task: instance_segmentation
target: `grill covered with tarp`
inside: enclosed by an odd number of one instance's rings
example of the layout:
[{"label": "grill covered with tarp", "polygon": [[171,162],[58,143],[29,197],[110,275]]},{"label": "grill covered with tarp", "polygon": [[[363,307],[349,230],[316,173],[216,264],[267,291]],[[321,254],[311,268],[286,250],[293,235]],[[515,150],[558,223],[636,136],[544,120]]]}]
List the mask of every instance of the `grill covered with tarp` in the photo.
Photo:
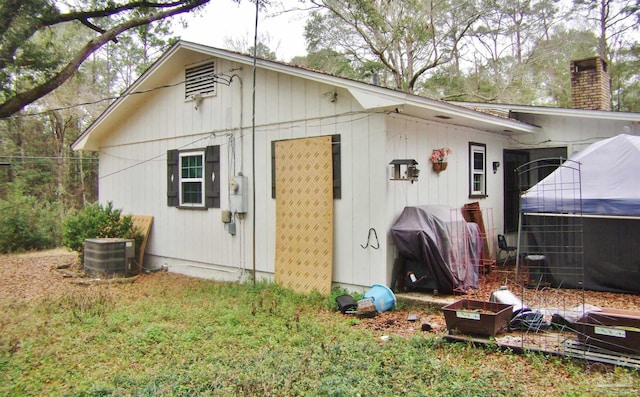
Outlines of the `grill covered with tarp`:
[{"label": "grill covered with tarp", "polygon": [[[463,293],[470,288],[478,288],[478,270],[481,260],[483,241],[478,224],[464,221],[460,210],[445,206],[412,206],[405,207],[391,229],[391,236],[398,250],[399,257],[405,265],[405,273],[408,271],[426,275],[433,283],[435,289],[442,293],[448,294],[456,292]],[[414,268],[406,270],[407,263]]]}]

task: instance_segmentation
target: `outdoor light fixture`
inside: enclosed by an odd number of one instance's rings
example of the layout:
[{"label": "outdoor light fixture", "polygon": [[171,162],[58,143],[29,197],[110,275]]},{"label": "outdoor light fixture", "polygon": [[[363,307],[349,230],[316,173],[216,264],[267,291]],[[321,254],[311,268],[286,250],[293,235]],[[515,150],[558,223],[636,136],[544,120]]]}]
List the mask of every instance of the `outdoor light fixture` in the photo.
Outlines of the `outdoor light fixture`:
[{"label": "outdoor light fixture", "polygon": [[493,173],[496,174],[498,169],[500,166],[500,162],[496,161],[495,161],[492,163]]}]

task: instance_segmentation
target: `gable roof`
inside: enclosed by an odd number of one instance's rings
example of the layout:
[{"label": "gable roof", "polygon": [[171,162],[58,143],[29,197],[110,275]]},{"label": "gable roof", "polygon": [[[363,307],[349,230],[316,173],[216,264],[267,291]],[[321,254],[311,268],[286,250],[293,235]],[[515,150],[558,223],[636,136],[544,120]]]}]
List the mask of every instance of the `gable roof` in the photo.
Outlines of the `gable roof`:
[{"label": "gable roof", "polygon": [[[423,119],[433,120],[443,123],[478,129],[484,131],[502,134],[525,133],[536,133],[541,128],[506,117],[500,117],[442,101],[427,98],[366,83],[282,63],[263,59],[255,59],[256,68],[268,70],[333,86],[348,90],[358,103],[366,110],[394,110]],[[91,124],[72,144],[72,150],[98,150],[102,137],[109,133],[116,121],[136,108],[141,96],[134,94],[166,85],[167,74],[176,67],[183,67],[182,56],[187,52],[196,53],[224,59],[241,64],[253,66],[254,58],[250,56],[186,41],[179,41],[166,52]]]}]

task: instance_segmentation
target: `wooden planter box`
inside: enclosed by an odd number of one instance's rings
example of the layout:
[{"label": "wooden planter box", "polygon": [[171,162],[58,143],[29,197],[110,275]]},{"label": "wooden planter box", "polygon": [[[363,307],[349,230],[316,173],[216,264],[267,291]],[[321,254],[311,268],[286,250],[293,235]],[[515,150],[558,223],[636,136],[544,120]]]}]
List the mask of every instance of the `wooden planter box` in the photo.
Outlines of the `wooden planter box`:
[{"label": "wooden planter box", "polygon": [[606,350],[620,352],[629,354],[640,355],[640,311],[632,311],[606,308],[599,311],[593,311],[586,314],[575,323],[578,334],[578,340],[585,345],[598,347]]},{"label": "wooden planter box", "polygon": [[455,330],[461,333],[477,334],[481,335],[494,336],[499,333],[507,330],[510,319],[511,320],[513,309],[512,305],[494,302],[480,301],[464,299],[443,307],[447,327],[450,333]]}]

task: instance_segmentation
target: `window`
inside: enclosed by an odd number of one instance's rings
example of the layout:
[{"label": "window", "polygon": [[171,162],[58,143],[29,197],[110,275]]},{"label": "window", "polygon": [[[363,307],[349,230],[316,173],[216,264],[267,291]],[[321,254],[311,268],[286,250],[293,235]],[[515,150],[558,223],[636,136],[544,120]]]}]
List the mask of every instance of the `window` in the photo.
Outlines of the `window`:
[{"label": "window", "polygon": [[169,150],[167,154],[167,166],[168,170],[167,191],[168,206],[184,208],[220,208],[220,182],[218,177],[220,170],[220,146],[209,146],[204,149],[187,151]]},{"label": "window", "polygon": [[470,181],[470,187],[469,198],[477,198],[486,197],[486,144],[470,143],[469,148]]},{"label": "window", "polygon": [[193,153],[180,153],[180,197],[179,204],[182,206],[202,206],[204,202],[204,195],[203,178],[204,172],[203,168],[204,160],[204,152],[197,152]]},{"label": "window", "polygon": [[188,100],[198,95],[202,96],[207,95],[215,95],[216,91],[215,66],[215,63],[212,61],[185,69],[185,99]]}]

